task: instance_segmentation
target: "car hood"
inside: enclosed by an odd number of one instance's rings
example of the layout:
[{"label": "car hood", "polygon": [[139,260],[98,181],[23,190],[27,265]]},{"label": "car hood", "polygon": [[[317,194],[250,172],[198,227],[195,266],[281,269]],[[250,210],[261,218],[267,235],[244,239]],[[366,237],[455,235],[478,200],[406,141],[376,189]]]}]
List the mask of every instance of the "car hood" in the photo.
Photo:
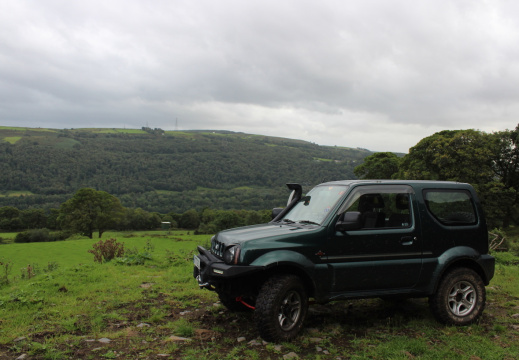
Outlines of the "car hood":
[{"label": "car hood", "polygon": [[217,241],[228,245],[231,244],[241,244],[253,240],[258,240],[267,239],[272,240],[289,238],[293,236],[299,236],[310,232],[314,232],[321,227],[313,225],[306,226],[308,225],[282,224],[283,225],[269,223],[267,224],[263,224],[230,229],[219,232],[216,236]]}]

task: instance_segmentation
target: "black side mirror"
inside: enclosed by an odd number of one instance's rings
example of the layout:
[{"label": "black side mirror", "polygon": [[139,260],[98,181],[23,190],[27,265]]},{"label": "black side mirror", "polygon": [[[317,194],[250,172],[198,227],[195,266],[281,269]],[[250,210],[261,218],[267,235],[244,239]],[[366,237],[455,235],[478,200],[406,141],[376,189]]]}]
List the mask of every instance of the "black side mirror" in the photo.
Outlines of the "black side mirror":
[{"label": "black side mirror", "polygon": [[342,215],[341,216],[337,222],[335,226],[336,231],[340,231],[342,232],[352,230],[357,230],[361,228],[361,213],[359,212],[354,211],[350,212],[347,212]]}]

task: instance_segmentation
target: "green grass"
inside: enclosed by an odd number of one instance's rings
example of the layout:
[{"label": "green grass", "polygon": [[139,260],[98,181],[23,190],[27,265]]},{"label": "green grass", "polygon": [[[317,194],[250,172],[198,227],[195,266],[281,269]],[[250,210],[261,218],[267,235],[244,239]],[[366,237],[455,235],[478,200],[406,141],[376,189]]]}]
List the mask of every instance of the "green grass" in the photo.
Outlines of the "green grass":
[{"label": "green grass", "polygon": [[237,187],[233,188],[233,190],[244,191],[248,191],[253,190],[258,188],[256,186],[256,188],[249,186],[239,186],[241,187]]},{"label": "green grass", "polygon": [[110,134],[124,133],[129,134],[146,134],[146,131],[139,129],[127,129],[107,128],[97,128],[93,129],[89,128],[86,128],[82,129],[77,129],[80,130],[91,131],[95,133]]},{"label": "green grass", "polygon": [[[499,254],[495,277],[487,289],[487,308],[480,322],[471,326],[459,327],[444,326],[435,321],[430,313],[426,299],[414,299],[399,303],[389,303],[376,299],[336,302],[324,305],[313,305],[300,336],[291,343],[262,345],[254,326],[252,313],[230,313],[217,303],[217,296],[212,292],[199,289],[192,275],[192,256],[198,244],[207,245],[211,236],[190,234],[180,231],[106,233],[102,239],[115,238],[127,248],[147,249],[153,257],[143,265],[131,266],[117,265],[115,261],[99,264],[93,262],[93,255],[87,252],[98,239],[81,238],[62,242],[0,245],[0,257],[13,262],[16,266],[9,277],[10,283],[0,288],[0,358],[16,358],[24,353],[34,359],[89,358],[112,358],[135,359],[157,358],[158,354],[167,354],[171,358],[198,359],[278,359],[291,352],[305,359],[519,359],[519,331],[515,329],[519,322],[513,315],[519,313],[519,266],[512,264],[510,255]],[[22,277],[19,270],[29,263],[40,263],[39,270],[33,278]],[[174,335],[191,339],[177,343],[169,339]],[[96,340],[105,337],[112,340],[107,346]],[[1,233],[2,238],[13,238],[15,233]],[[249,345],[250,340],[257,340],[260,345]],[[236,341],[241,336],[246,338],[245,342]],[[209,335],[203,338],[200,329]],[[48,268],[49,262],[57,265]]]},{"label": "green grass", "polygon": [[[96,240],[84,239],[52,243],[12,244],[0,245],[1,257],[12,261],[15,269],[28,263],[45,263],[54,262],[59,265],[50,270],[42,267],[33,278],[9,276],[10,284],[0,289],[0,345],[10,343],[13,339],[30,334],[51,333],[54,345],[74,333],[85,333],[94,338],[115,335],[108,328],[109,324],[129,321],[138,314],[142,321],[156,324],[162,322],[171,312],[171,307],[184,306],[175,298],[180,298],[184,303],[199,302],[199,295],[212,297],[211,293],[200,293],[192,276],[192,256],[198,244],[207,242],[207,236],[187,236],[181,233],[154,232],[150,233],[140,233],[131,237],[127,234],[106,234],[117,237],[128,248],[136,247],[139,251],[146,247],[152,254],[153,259],[142,266],[121,266],[114,263],[97,264],[93,262],[93,255],[87,252]],[[0,346],[0,359],[2,354]]]},{"label": "green grass", "polygon": [[0,197],[12,197],[23,196],[34,195],[32,192],[28,191],[23,191],[7,190],[9,191],[4,191],[3,194],[0,194]]},{"label": "green grass", "polygon": [[23,137],[18,136],[8,137],[3,138],[3,140],[10,143],[10,144],[14,144],[22,138]]},{"label": "green grass", "polygon": [[58,140],[55,144],[54,146],[59,149],[72,149],[75,145],[79,145],[81,143],[80,142],[74,139],[66,138],[58,138]]},{"label": "green grass", "polygon": [[[32,243],[28,244],[14,244],[2,245],[0,258],[8,259],[12,262],[15,276],[19,275],[19,270],[24,269],[29,265],[40,267],[46,267],[48,263],[56,263],[61,267],[72,267],[81,264],[90,264],[93,260],[93,255],[87,251],[92,249],[92,245],[101,239],[96,238],[90,239],[83,237],[79,237],[73,240],[57,242]],[[118,242],[123,243],[126,249],[143,249],[149,241],[157,253],[165,255],[167,250],[171,250],[173,248],[178,251],[194,250],[198,244],[206,243],[210,240],[210,236],[206,235],[190,235],[190,241],[177,241],[187,232],[178,231],[174,232],[160,231],[152,232],[138,232],[134,233],[114,232],[105,232],[101,240],[105,240],[111,238],[115,238]],[[0,237],[7,239],[14,239],[17,233],[1,233]]]},{"label": "green grass", "polygon": [[4,130],[19,131],[25,132],[26,131],[30,131],[49,132],[55,132],[56,130],[45,128],[39,128],[19,127],[14,127],[0,126],[0,131]]}]

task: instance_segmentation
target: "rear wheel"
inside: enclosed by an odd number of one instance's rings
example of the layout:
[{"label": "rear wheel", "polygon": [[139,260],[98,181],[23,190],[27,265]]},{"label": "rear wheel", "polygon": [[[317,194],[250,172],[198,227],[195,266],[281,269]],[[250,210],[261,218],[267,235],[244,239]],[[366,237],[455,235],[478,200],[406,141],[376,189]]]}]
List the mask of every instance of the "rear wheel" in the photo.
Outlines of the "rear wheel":
[{"label": "rear wheel", "polygon": [[262,338],[267,341],[277,342],[288,341],[296,337],[303,325],[304,320],[306,316],[308,307],[308,299],[306,290],[299,277],[292,275],[277,275],[267,280],[262,286],[256,302],[255,319],[258,330]]},{"label": "rear wheel", "polygon": [[484,284],[481,278],[475,271],[465,268],[458,268],[446,274],[441,281],[435,294],[430,299],[430,307],[433,314],[440,322],[451,325],[467,325],[473,323],[481,316],[485,306],[486,298],[486,293]]}]

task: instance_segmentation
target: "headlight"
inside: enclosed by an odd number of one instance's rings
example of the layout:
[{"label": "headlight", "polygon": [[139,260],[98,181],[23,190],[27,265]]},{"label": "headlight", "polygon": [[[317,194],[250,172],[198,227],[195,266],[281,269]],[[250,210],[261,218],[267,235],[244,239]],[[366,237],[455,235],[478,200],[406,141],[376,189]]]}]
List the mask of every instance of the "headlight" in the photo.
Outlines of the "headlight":
[{"label": "headlight", "polygon": [[223,259],[226,264],[237,264],[240,252],[240,248],[238,245],[234,245],[227,248],[223,256]]}]

